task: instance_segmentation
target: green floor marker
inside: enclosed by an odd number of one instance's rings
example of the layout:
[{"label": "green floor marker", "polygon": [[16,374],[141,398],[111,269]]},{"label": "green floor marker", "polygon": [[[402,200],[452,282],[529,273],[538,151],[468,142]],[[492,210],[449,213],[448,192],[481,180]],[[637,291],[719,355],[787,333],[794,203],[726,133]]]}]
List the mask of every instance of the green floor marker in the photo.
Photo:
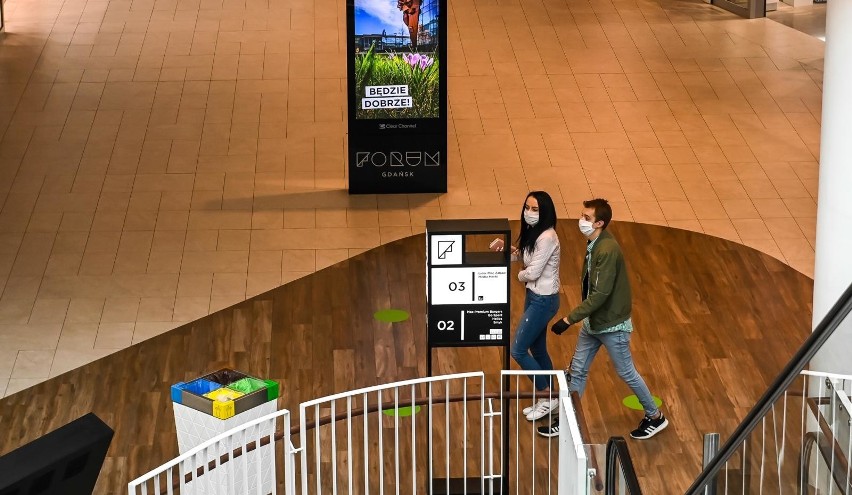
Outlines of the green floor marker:
[{"label": "green floor marker", "polygon": [[[397,409],[386,409],[381,412],[388,416],[392,416],[397,415],[400,417],[412,416],[412,409],[409,405],[404,407],[400,407]],[[415,406],[413,413],[415,414],[420,412],[421,406]]]},{"label": "green floor marker", "polygon": [[394,323],[404,321],[409,318],[409,313],[403,310],[395,309],[383,309],[385,310],[380,310],[374,313],[374,317],[376,320],[388,323]]},{"label": "green floor marker", "polygon": [[[622,402],[624,406],[631,409],[640,411],[644,410],[636,395],[631,395],[625,398],[624,398]],[[662,401],[658,396],[653,396],[653,399],[657,407],[662,406]]]}]

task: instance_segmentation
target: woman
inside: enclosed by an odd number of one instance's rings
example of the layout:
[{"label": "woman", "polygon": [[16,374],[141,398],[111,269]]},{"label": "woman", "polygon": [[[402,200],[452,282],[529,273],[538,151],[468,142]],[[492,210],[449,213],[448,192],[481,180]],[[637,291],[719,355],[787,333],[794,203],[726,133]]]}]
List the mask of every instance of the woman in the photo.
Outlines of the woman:
[{"label": "woman", "polygon": [[[523,370],[534,371],[554,369],[546,347],[547,325],[559,309],[559,289],[560,243],[555,229],[556,215],[554,204],[547,192],[533,190],[526,198],[522,212],[518,247],[511,246],[513,261],[522,260],[524,267],[518,274],[518,279],[526,285],[524,311],[511,346],[511,356]],[[532,378],[538,395],[543,397],[535,405],[523,409],[527,419],[533,421],[549,415],[559,402],[550,392],[550,376],[539,375]],[[496,243],[495,250],[503,250],[502,243]]]}]

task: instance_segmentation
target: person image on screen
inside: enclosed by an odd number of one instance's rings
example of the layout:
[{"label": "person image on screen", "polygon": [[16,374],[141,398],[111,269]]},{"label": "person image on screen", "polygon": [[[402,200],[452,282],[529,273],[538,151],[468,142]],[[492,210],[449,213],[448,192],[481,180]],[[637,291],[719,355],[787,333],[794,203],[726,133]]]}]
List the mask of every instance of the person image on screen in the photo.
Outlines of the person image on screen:
[{"label": "person image on screen", "polygon": [[[585,200],[578,224],[580,232],[586,237],[586,253],[582,271],[581,288],[582,302],[565,317],[553,324],[551,330],[559,336],[573,324],[582,323],[569,371],[569,389],[581,395],[585,388],[589,369],[600,347],[605,347],[618,375],[637,396],[645,413],[638,427],[629,434],[633,439],[649,439],[667,427],[669,422],[657,406],[646,383],[635,367],[630,349],[630,340],[634,328],[631,317],[632,301],[625,260],[620,247],[614,236],[606,230],[612,218],[612,206],[604,199]],[[549,437],[559,435],[558,419],[550,425],[538,428],[539,434]]]},{"label": "person image on screen", "polygon": [[[547,326],[559,309],[559,293],[560,245],[556,230],[556,211],[551,197],[545,191],[533,191],[527,195],[522,211],[518,247],[511,246],[513,261],[523,261],[523,268],[518,275],[519,281],[526,284],[524,312],[520,319],[510,351],[512,357],[524,371],[553,370],[553,364],[546,347]],[[548,415],[558,406],[558,400],[550,392],[550,376],[539,375],[532,378],[537,396],[542,397],[534,405],[523,409],[527,421],[535,421]],[[500,243],[491,248],[500,251],[505,247]]]}]

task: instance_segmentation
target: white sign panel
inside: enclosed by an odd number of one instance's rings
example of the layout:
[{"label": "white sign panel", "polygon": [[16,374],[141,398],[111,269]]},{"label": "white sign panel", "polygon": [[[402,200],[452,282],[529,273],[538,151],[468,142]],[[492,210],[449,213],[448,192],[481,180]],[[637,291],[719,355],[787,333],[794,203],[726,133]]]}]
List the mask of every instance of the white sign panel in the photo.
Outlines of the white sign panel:
[{"label": "white sign panel", "polygon": [[431,235],[431,250],[429,259],[432,265],[461,265],[463,257],[462,235]]},{"label": "white sign panel", "polygon": [[[429,278],[432,290],[432,298],[429,304],[436,305],[463,304],[504,304],[508,302],[508,287],[507,283],[508,271],[507,267],[471,267],[467,268],[433,268]],[[435,239],[433,235],[433,244]]]},{"label": "white sign panel", "polygon": [[409,94],[409,89],[407,85],[387,85],[385,86],[365,86],[365,93],[366,97],[362,99],[362,109],[367,110],[371,109],[404,108],[413,108],[413,101]]},{"label": "white sign panel", "polygon": [[409,90],[408,85],[386,85],[382,86],[365,86],[365,93],[366,97],[382,97],[405,96],[409,96]]},{"label": "white sign panel", "polygon": [[386,98],[362,98],[362,110],[384,109],[413,108],[413,101],[411,97],[390,97]]}]

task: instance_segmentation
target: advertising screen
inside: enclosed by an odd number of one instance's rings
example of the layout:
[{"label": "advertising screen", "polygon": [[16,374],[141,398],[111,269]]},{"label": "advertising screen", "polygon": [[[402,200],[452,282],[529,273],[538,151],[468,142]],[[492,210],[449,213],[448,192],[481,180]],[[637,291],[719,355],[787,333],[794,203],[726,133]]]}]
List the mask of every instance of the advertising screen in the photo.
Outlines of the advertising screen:
[{"label": "advertising screen", "polygon": [[348,158],[349,192],[353,194],[439,193],[447,191],[447,97],[445,0],[347,0]]},{"label": "advertising screen", "polygon": [[355,106],[354,111],[356,119],[411,119],[436,118],[440,116],[441,61],[439,54],[439,24],[440,0],[354,0],[354,55]]}]

